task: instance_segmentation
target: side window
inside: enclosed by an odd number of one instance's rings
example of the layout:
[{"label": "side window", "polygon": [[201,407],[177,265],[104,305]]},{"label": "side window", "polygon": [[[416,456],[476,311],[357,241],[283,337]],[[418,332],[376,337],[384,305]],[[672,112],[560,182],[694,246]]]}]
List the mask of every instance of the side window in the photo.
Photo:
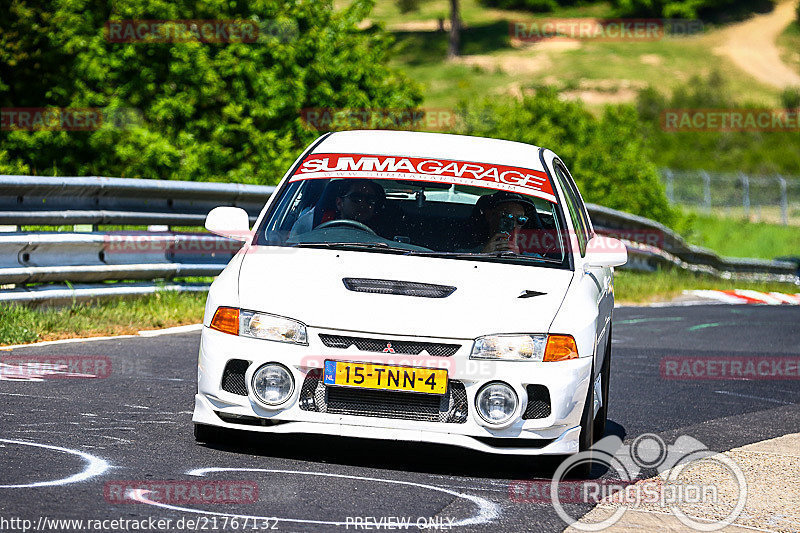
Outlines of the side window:
[{"label": "side window", "polygon": [[558,163],[565,176],[567,182],[572,191],[578,207],[579,213],[584,222],[588,237],[591,238],[594,234],[588,215],[586,208],[578,191],[575,183],[566,167],[562,167],[563,163]]},{"label": "side window", "polygon": [[575,231],[581,257],[585,257],[588,238],[588,227],[583,215],[580,201],[571,185],[570,180],[566,173],[560,164],[556,163],[554,166],[556,177],[563,192],[568,211]]}]

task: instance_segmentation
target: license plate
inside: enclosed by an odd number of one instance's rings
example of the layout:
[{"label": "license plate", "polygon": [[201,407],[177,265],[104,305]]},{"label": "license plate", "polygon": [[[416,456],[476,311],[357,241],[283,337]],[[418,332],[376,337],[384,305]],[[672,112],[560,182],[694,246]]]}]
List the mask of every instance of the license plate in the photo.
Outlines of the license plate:
[{"label": "license plate", "polygon": [[447,370],[383,365],[378,364],[337,361],[325,361],[324,384],[329,385],[364,388],[378,390],[388,390],[405,391],[432,394],[445,394],[447,390]]}]

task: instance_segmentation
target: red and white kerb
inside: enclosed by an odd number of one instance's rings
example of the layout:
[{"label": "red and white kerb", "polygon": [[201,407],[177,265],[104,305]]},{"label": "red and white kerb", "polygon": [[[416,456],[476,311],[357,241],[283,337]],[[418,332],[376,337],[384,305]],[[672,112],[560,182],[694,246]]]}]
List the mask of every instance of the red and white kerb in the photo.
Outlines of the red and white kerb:
[{"label": "red and white kerb", "polygon": [[549,180],[544,172],[524,168],[491,164],[424,158],[372,155],[346,154],[314,154],[307,157],[290,180],[291,182],[310,179],[355,178],[402,180],[412,180],[482,187],[518,193],[537,197],[557,203]]}]

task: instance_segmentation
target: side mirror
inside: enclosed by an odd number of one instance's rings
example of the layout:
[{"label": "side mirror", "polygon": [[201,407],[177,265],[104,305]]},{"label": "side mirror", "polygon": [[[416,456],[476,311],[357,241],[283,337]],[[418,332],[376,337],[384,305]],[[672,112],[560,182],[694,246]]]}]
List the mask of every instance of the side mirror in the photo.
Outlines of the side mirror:
[{"label": "side mirror", "polygon": [[247,241],[251,234],[249,226],[249,218],[247,212],[243,209],[235,207],[223,206],[212,209],[208,214],[205,221],[205,228],[209,231],[215,234],[240,241]]},{"label": "side mirror", "polygon": [[600,235],[596,235],[587,243],[587,252],[584,267],[589,268],[614,267],[624,265],[627,261],[627,250],[625,244],[621,241],[617,239]]}]

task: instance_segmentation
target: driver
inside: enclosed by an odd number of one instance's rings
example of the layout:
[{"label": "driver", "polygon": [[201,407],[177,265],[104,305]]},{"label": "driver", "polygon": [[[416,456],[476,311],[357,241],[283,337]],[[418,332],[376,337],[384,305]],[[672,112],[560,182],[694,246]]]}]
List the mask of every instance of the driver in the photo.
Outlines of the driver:
[{"label": "driver", "polygon": [[[344,220],[350,220],[369,225],[370,221],[374,224],[377,214],[385,202],[385,192],[382,186],[375,182],[367,179],[347,179],[332,182],[327,185],[334,186],[336,190],[336,196],[327,200],[323,198],[319,200],[318,204],[308,208],[300,215],[290,231],[290,238],[310,231],[321,224],[339,219]],[[319,222],[314,224],[315,217]]]},{"label": "driver", "polygon": [[342,193],[336,198],[336,219],[342,219],[353,220],[368,225],[378,212],[385,199],[385,192],[381,185],[367,179],[354,179],[347,180],[347,184],[343,189]]}]

